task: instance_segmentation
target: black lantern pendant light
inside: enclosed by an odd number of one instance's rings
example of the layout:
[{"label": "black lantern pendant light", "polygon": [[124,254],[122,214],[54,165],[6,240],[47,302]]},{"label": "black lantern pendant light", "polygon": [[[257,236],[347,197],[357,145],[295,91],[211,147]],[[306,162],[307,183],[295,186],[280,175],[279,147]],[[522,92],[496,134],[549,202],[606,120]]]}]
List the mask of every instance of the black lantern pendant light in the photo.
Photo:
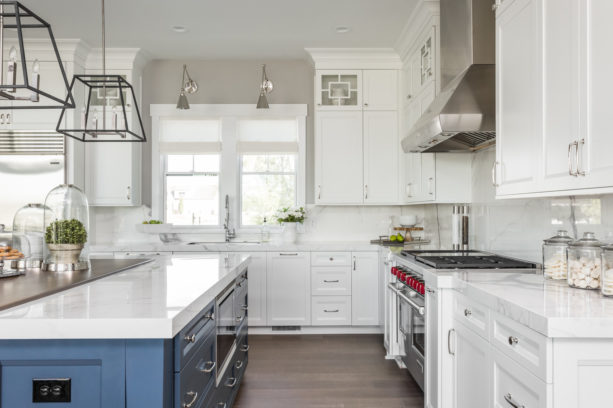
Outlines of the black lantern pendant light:
[{"label": "black lantern pendant light", "polygon": [[[70,86],[70,90],[75,96],[77,109],[80,109],[77,128],[66,124],[64,118],[67,109],[62,110],[56,130],[69,137],[85,142],[146,142],[146,137],[134,90],[122,75],[106,75],[105,23],[105,13],[104,0],[102,0],[102,75],[75,75]],[[83,92],[76,93],[76,88],[85,88]],[[83,100],[78,100],[81,95]]]},{"label": "black lantern pendant light", "polygon": [[[74,100],[69,88],[66,75],[50,25],[19,2],[0,0],[0,109],[61,109],[74,108]],[[65,91],[55,95],[45,90],[44,85],[41,89],[40,64],[38,60],[27,60],[28,53],[24,44],[24,38],[31,33],[40,39],[41,30],[45,33],[53,49],[55,59],[51,62],[44,62],[47,66],[55,70],[63,82]],[[4,60],[5,48],[5,30],[16,33],[16,47],[12,46],[8,55],[8,61],[5,66]]]}]

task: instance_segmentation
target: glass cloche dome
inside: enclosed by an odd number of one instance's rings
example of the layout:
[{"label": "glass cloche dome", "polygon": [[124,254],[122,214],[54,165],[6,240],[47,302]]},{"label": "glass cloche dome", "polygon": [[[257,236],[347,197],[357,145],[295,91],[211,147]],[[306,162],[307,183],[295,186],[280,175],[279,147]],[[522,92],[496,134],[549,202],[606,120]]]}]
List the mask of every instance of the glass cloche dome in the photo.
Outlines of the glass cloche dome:
[{"label": "glass cloche dome", "polygon": [[89,222],[89,210],[87,198],[81,189],[73,185],[64,184],[56,187],[49,192],[46,198],[44,215],[45,237],[43,270],[50,271],[72,271],[90,269],[88,244]]},{"label": "glass cloche dome", "polygon": [[12,244],[13,249],[19,251],[25,258],[19,261],[17,267],[19,269],[36,269],[40,268],[43,260],[44,232],[44,206],[41,204],[27,204],[16,212],[13,221]]}]

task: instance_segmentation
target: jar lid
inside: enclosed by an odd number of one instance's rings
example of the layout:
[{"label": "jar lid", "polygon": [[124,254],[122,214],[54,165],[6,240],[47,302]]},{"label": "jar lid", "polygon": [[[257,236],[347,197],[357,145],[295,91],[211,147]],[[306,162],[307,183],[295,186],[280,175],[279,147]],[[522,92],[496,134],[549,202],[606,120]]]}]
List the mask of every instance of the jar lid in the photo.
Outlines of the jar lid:
[{"label": "jar lid", "polygon": [[613,251],[613,244],[609,244],[604,246],[601,248],[606,251]]},{"label": "jar lid", "polygon": [[547,244],[561,244],[566,245],[571,244],[569,243],[573,241],[573,238],[569,236],[567,231],[565,230],[558,230],[555,236],[548,238],[543,241]]},{"label": "jar lid", "polygon": [[570,245],[576,247],[588,247],[599,248],[603,246],[602,242],[595,238],[595,234],[592,232],[585,232],[582,238],[578,240],[571,243]]}]

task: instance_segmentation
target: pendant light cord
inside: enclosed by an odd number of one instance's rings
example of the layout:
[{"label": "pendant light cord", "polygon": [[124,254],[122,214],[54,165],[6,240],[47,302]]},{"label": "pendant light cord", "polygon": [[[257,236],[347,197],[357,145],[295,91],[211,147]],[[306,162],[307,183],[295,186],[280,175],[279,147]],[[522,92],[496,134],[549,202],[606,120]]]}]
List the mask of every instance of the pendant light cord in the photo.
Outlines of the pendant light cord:
[{"label": "pendant light cord", "polygon": [[102,34],[102,63],[103,85],[103,92],[104,102],[102,106],[102,125],[104,129],[106,126],[106,104],[108,100],[106,90],[106,52],[105,29],[105,0],[101,0],[101,6],[102,22],[101,26]]}]

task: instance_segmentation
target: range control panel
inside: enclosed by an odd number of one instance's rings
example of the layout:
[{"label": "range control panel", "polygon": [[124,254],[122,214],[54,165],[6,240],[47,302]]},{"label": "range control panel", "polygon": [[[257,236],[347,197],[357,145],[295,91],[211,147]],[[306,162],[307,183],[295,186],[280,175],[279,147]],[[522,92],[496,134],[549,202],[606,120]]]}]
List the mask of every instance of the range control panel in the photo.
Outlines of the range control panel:
[{"label": "range control panel", "polygon": [[33,396],[32,403],[48,403],[71,402],[71,378],[56,378],[54,379],[33,379]]}]

